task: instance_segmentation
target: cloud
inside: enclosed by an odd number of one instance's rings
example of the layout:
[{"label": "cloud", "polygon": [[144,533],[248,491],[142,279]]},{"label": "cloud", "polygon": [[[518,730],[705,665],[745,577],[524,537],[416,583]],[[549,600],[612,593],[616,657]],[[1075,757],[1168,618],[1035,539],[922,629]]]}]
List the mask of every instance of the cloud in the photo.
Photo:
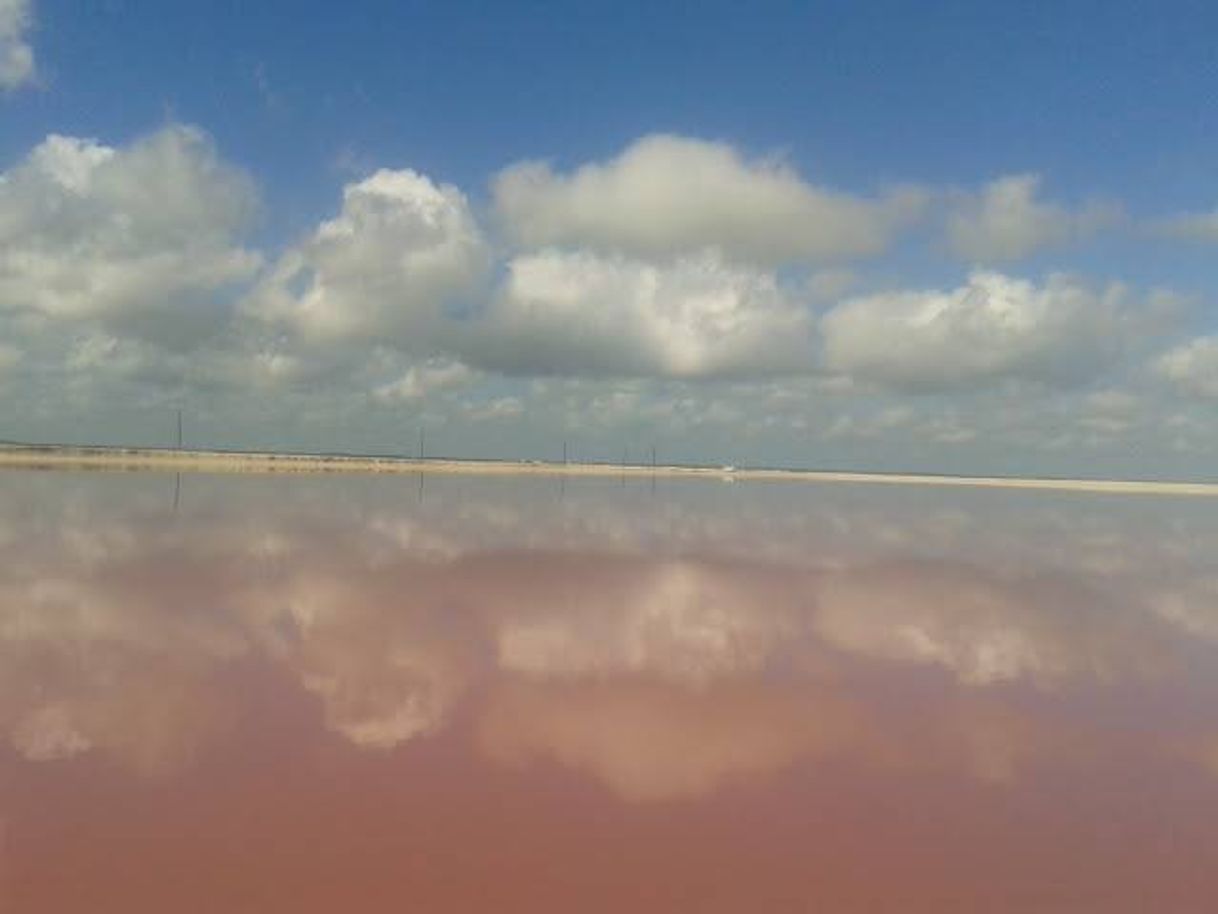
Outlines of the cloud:
[{"label": "cloud", "polygon": [[545,573],[504,593],[496,635],[497,655],[501,669],[539,679],[570,679],[644,673],[658,679],[694,684],[757,672],[779,645],[797,635],[801,579],[775,568],[768,574],[750,568],[690,560],[640,562],[610,556],[549,561]]},{"label": "cloud", "polygon": [[608,162],[587,164],[564,176],[542,162],[525,162],[507,168],[495,178],[493,189],[496,212],[510,237],[523,246],[576,245],[642,256],[669,256],[714,247],[733,259],[766,264],[811,260],[816,261],[877,254],[887,246],[895,232],[919,213],[925,198],[919,191],[900,190],[872,200],[809,185],[790,167],[778,161],[748,160],[728,144],[660,134],[642,137]]},{"label": "cloud", "polygon": [[978,263],[989,263],[1019,260],[1045,248],[1056,247],[1087,237],[1120,219],[1119,209],[1111,205],[1092,203],[1075,210],[1037,199],[1041,178],[1033,174],[1020,174],[1001,177],[987,185],[979,195],[961,195],[948,218],[947,235],[950,248],[961,258]]},{"label": "cloud", "polygon": [[734,264],[710,250],[661,263],[593,252],[550,249],[518,255],[508,261],[497,290],[489,284],[490,250],[463,195],[411,171],[383,171],[346,188],[342,212],[281,258],[246,299],[243,312],[269,328],[286,329],[305,358],[321,358],[347,346],[350,361],[359,362],[371,342],[429,360],[374,388],[380,400],[419,399],[427,389],[468,382],[471,368],[520,375],[707,377],[808,371],[815,356],[814,321],[809,311],[782,287],[773,273]]},{"label": "cloud", "polygon": [[196,340],[202,327],[215,327],[226,314],[216,303],[226,289],[252,278],[261,258],[238,243],[258,204],[252,184],[241,172],[220,161],[206,136],[194,128],[174,125],[118,149],[80,138],[52,135],[32,151],[23,162],[0,176],[0,312],[51,325],[94,321],[131,335],[167,343]]},{"label": "cloud", "polygon": [[[1044,389],[1100,380],[1121,387],[1116,373],[1150,357],[1149,329],[1160,300],[1058,276],[1034,281],[978,270],[958,288],[875,291],[877,281],[840,264],[777,266],[785,259],[816,259],[809,253],[763,251],[764,244],[815,244],[797,224],[827,198],[875,216],[880,202],[822,195],[784,166],[747,160],[726,146],[668,137],[646,137],[612,160],[547,178],[543,198],[580,203],[655,177],[657,205],[690,205],[669,219],[631,218],[639,232],[667,231],[660,241],[556,230],[544,247],[501,248],[460,189],[406,169],[371,171],[345,186],[340,206],[276,255],[265,259],[246,239],[258,206],[256,188],[193,127],[171,126],[128,144],[52,135],[4,172],[0,185],[0,368],[6,396],[19,390],[31,405],[13,437],[61,437],[66,417],[207,396],[228,441],[282,441],[309,425],[331,446],[350,446],[350,433],[378,448],[389,412],[427,407],[431,418],[452,420],[463,448],[498,422],[507,450],[527,450],[522,436],[586,433],[580,453],[611,454],[610,436],[660,429],[689,443],[684,456],[719,452],[724,461],[789,460],[793,443],[810,435],[831,443],[825,459],[846,463],[870,441],[926,447],[967,442],[970,453],[1014,443],[1044,450],[1024,433],[1039,427],[1041,440],[1066,441],[1066,426],[1106,441],[1150,428],[1132,418],[1029,401],[1018,431],[969,412],[993,406],[993,400],[923,399],[915,417],[896,400],[903,392]],[[658,164],[689,156],[689,172],[724,177],[723,200],[703,187],[709,209],[697,210],[687,185],[659,180]],[[1185,385],[1175,352],[1158,363],[1160,374]],[[260,405],[232,395],[252,386],[269,396]],[[120,437],[108,427],[81,436]],[[779,196],[799,211],[783,217]],[[511,187],[510,168],[495,189]]]},{"label": "cloud", "polygon": [[[547,759],[587,774],[629,801],[676,800],[831,757],[856,765],[968,771],[980,777],[1009,780],[1031,760],[1058,759],[1060,737],[1102,752],[1070,715],[1025,714],[1007,703],[1011,689],[910,690],[910,703],[885,701],[893,683],[933,667],[969,686],[1031,683],[1078,687],[1121,708],[1125,681],[1161,675],[1188,680],[1183,638],[1214,638],[1213,522],[1203,512],[1187,523],[1106,502],[1081,509],[954,497],[928,511],[925,498],[848,492],[752,499],[677,499],[658,515],[616,490],[569,490],[566,502],[539,500],[534,486],[442,486],[418,503],[391,485],[321,493],[314,487],[249,487],[218,479],[191,480],[183,502],[206,508],[185,525],[145,483],[30,478],[0,489],[0,611],[0,739],[35,761],[92,753],[152,774],[175,771],[209,745],[249,733],[248,673],[259,669],[315,706],[317,714],[301,718],[368,752],[402,749],[443,729],[513,766]],[[968,562],[917,558],[943,553]]]},{"label": "cloud", "polygon": [[856,709],[833,694],[811,694],[760,683],[717,683],[698,690],[679,689],[645,680],[609,679],[599,683],[569,683],[557,688],[508,682],[492,692],[478,723],[478,740],[484,752],[498,763],[520,767],[547,758],[596,778],[623,800],[636,803],[688,800],[707,794],[726,784],[760,780],[800,760],[817,760],[867,743]]},{"label": "cloud", "polygon": [[101,752],[147,774],[167,773],[190,761],[198,747],[226,730],[234,716],[236,696],[219,673],[230,660],[245,653],[246,641],[222,609],[215,613],[213,589],[220,579],[187,559],[173,533],[152,534],[133,519],[131,504],[105,522],[61,489],[56,506],[34,517],[13,512],[12,501],[5,502],[19,536],[1,540],[8,570],[0,587],[0,725],[17,751],[30,760],[64,759],[88,751]]},{"label": "cloud", "polygon": [[465,415],[475,422],[514,419],[524,414],[525,406],[520,398],[512,396],[496,398],[488,402],[464,405]]},{"label": "cloud", "polygon": [[1168,381],[1181,392],[1188,395],[1206,398],[1218,398],[1218,335],[1193,339],[1166,352],[1155,361],[1154,368],[1158,375]]},{"label": "cloud", "polygon": [[847,764],[852,771],[879,770],[945,771],[992,783],[1010,783],[1033,764],[1095,757],[1095,735],[1065,729],[1049,715],[1032,716],[975,694],[953,695],[930,706],[901,704],[895,709],[868,697],[866,688],[800,679],[795,686],[783,676],[711,682],[699,689],[688,689],[643,678],[621,676],[565,683],[560,688],[508,680],[494,684],[477,722],[478,746],[494,761],[518,768],[548,760],[596,779],[623,801],[634,803],[681,802],[704,797],[728,786],[761,782],[794,765],[806,770],[827,763]]},{"label": "cloud", "polygon": [[1218,242],[1218,209],[1210,212],[1186,214],[1171,218],[1160,224],[1160,230],[1166,235],[1188,240],[1213,243]]},{"label": "cloud", "polygon": [[807,370],[814,355],[812,316],[782,289],[772,274],[732,265],[710,252],[661,265],[614,256],[550,250],[515,258],[509,263],[505,283],[480,328],[481,335],[467,355],[482,366],[516,374],[633,375],[690,378],[743,374],[766,374]]},{"label": "cloud", "polygon": [[1218,575],[1208,572],[1193,577],[1174,580],[1151,594],[1150,603],[1156,614],[1193,636],[1218,643]]},{"label": "cloud", "polygon": [[1080,677],[1111,679],[1150,674],[1165,668],[1166,649],[1154,626],[1124,608],[1109,592],[1090,590],[1067,578],[1006,576],[984,568],[928,561],[892,561],[871,566],[859,566],[827,577],[820,589],[815,628],[828,642],[848,651],[886,660],[938,665],[951,671],[964,684],[981,686],[1026,679],[1045,685]]},{"label": "cloud", "polygon": [[434,349],[435,338],[445,320],[444,306],[478,300],[489,259],[485,242],[463,194],[452,185],[439,185],[412,170],[382,170],[344,188],[342,209],[336,218],[322,223],[306,241],[286,253],[256,288],[244,306],[248,313],[269,323],[288,327],[306,340],[319,343],[380,341],[408,349]]},{"label": "cloud", "polygon": [[[275,598],[292,613],[294,630],[282,657],[299,677],[302,687],[321,701],[327,727],[359,747],[386,750],[440,729],[464,687],[463,647],[438,635],[431,613],[418,611],[401,598],[395,601],[375,583],[370,586],[340,575],[303,573],[272,593],[259,595],[262,602]],[[362,603],[371,595],[381,596],[379,604],[369,608]]]},{"label": "cloud", "polygon": [[22,352],[15,347],[4,343],[0,343],[0,381],[12,370],[18,365],[22,358]]},{"label": "cloud", "polygon": [[61,704],[49,704],[31,710],[14,725],[10,740],[13,746],[23,758],[33,761],[57,760],[74,757],[93,748],[90,739],[79,731],[71,710]]},{"label": "cloud", "polygon": [[965,285],[953,290],[891,292],[848,300],[827,313],[822,322],[826,367],[858,379],[914,390],[931,390],[970,387],[1014,379],[1058,385],[1074,383],[1095,376],[1128,348],[1138,323],[1126,290],[1116,283],[1099,292],[1068,276],[1051,275],[1042,286],[994,272],[974,272]]},{"label": "cloud", "polygon": [[0,90],[14,90],[32,82],[35,77],[35,60],[33,50],[26,37],[32,23],[32,0],[0,0]]},{"label": "cloud", "polygon": [[374,390],[374,396],[386,402],[423,400],[433,394],[457,390],[467,386],[476,378],[475,373],[462,363],[439,359],[432,359],[411,367],[401,377]]}]

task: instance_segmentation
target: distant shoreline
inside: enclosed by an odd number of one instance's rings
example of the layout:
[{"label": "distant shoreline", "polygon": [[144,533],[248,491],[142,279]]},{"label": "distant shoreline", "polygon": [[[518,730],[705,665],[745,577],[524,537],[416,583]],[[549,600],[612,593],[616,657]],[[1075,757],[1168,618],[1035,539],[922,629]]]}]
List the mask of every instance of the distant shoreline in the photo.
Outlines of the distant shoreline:
[{"label": "distant shoreline", "polygon": [[1022,478],[778,469],[740,469],[728,467],[703,467],[475,460],[339,455],[72,446],[0,445],[0,469],[134,471],[260,474],[387,474],[552,475],[598,477],[650,477],[803,482],[821,482],[985,488],[1128,494],[1218,496],[1218,483],[1042,478]]}]

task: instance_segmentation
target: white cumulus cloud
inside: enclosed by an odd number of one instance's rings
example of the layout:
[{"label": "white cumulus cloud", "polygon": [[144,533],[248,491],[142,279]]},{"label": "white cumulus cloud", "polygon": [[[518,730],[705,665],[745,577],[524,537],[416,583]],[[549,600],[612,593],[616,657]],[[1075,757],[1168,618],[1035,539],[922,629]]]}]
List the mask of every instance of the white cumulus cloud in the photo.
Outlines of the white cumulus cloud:
[{"label": "white cumulus cloud", "polygon": [[13,90],[31,82],[35,76],[35,64],[34,51],[26,39],[32,23],[32,6],[30,0],[0,0],[0,90]]},{"label": "white cumulus cloud", "polygon": [[377,388],[373,393],[378,399],[388,402],[407,400],[422,400],[432,394],[456,390],[468,386],[476,377],[475,373],[462,363],[439,358],[413,365],[399,378]]},{"label": "white cumulus cloud", "polygon": [[473,355],[490,367],[519,374],[652,375],[686,378],[806,370],[813,356],[813,322],[807,310],[788,296],[771,273],[732,265],[710,252],[662,265],[616,256],[549,250],[512,259],[503,288],[482,326],[483,336]]},{"label": "white cumulus cloud", "polygon": [[197,333],[198,327],[223,316],[213,300],[223,289],[251,278],[261,262],[258,255],[238,244],[257,207],[253,185],[242,173],[220,161],[205,134],[186,126],[170,126],[120,149],[91,140],[52,134],[13,169],[0,175],[0,311],[49,322],[96,320],[149,339],[170,340]]},{"label": "white cumulus cloud", "polygon": [[642,137],[608,162],[586,164],[569,174],[556,173],[547,163],[523,162],[501,171],[494,183],[495,206],[506,231],[522,246],[568,245],[589,246],[639,256],[673,255],[713,247],[736,259],[766,264],[870,255],[883,251],[896,231],[920,212],[925,196],[916,190],[898,190],[873,200],[807,184],[791,167],[777,161],[747,160],[731,145],[663,134]]},{"label": "white cumulus cloud", "polygon": [[949,246],[960,257],[978,263],[988,263],[1018,260],[1046,248],[1058,246],[1084,238],[1117,220],[1120,212],[1113,206],[1093,202],[1076,210],[1037,198],[1042,179],[1036,174],[1019,174],[1000,177],[987,185],[980,194],[962,196],[949,216],[947,229]]},{"label": "white cumulus cloud", "polygon": [[1178,390],[1189,395],[1210,398],[1218,398],[1218,336],[1208,336],[1195,339],[1176,347],[1159,357],[1155,364],[1158,374],[1173,384]]},{"label": "white cumulus cloud", "polygon": [[462,192],[450,185],[439,185],[412,170],[382,170],[344,189],[342,211],[333,219],[322,223],[307,241],[287,252],[249,298],[248,311],[270,322],[284,324],[308,339],[319,342],[380,340],[403,347],[420,347],[430,340],[444,320],[444,305],[475,299],[489,261],[484,239]]},{"label": "white cumulus cloud", "polygon": [[1063,384],[1083,379],[1095,374],[1126,347],[1136,323],[1126,289],[1116,284],[1098,292],[1069,277],[1054,274],[1042,285],[983,270],[972,274],[966,284],[953,290],[901,291],[848,300],[826,314],[822,323],[827,368],[863,380],[912,389],[940,389],[1013,379]]}]

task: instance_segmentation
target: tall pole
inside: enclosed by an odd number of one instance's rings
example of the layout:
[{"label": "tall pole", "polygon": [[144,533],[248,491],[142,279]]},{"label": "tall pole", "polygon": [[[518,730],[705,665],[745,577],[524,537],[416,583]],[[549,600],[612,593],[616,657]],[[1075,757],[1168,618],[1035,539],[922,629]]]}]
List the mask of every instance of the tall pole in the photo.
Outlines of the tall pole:
[{"label": "tall pole", "polygon": [[425,456],[425,430],[420,427],[419,434],[419,459],[423,460]]},{"label": "tall pole", "polygon": [[179,407],[177,411],[177,449],[181,450],[183,446],[183,434],[182,411]]},{"label": "tall pole", "polygon": [[567,464],[568,460],[568,448],[567,443],[564,439],[563,446],[563,465]]}]

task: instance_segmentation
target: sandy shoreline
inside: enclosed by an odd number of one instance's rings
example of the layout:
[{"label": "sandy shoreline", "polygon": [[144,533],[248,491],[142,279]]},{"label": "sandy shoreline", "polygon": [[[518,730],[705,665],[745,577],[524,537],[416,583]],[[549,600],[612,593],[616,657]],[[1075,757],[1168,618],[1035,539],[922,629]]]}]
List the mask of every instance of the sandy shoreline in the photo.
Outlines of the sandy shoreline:
[{"label": "sandy shoreline", "polygon": [[735,469],[700,467],[432,459],[418,460],[413,458],[109,448],[0,446],[0,469],[146,471],[212,473],[295,473],[524,475],[619,476],[848,483],[1021,489],[1120,494],[1184,495],[1218,496],[1218,483],[954,476],[773,469]]}]

